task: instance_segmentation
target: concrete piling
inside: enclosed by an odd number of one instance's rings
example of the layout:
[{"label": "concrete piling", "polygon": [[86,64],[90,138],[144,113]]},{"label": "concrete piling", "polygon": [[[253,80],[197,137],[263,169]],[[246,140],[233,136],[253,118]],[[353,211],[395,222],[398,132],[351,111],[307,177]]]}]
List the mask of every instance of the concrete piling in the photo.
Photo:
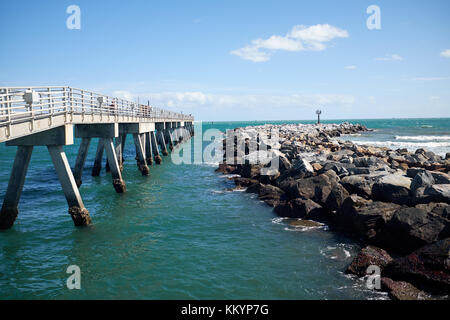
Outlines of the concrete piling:
[{"label": "concrete piling", "polygon": [[168,153],[165,140],[163,131],[159,131],[157,132],[159,136],[159,141],[161,148],[163,156],[168,156]]},{"label": "concrete piling", "polygon": [[88,210],[84,206],[77,184],[71,170],[65,153],[62,146],[57,146],[49,145],[47,147],[51,157],[69,207],[69,212],[74,222],[75,226],[83,226],[91,224],[91,219]]},{"label": "concrete piling", "polygon": [[150,132],[150,134],[151,140],[153,152],[154,153],[155,163],[159,165],[162,161],[162,159],[160,155],[158,146],[156,138],[155,131],[154,131]]},{"label": "concrete piling", "polygon": [[133,136],[136,148],[137,155],[137,159],[139,170],[141,171],[142,175],[146,176],[149,175],[149,169],[146,162],[145,156],[145,152],[143,146],[142,140],[144,140],[144,146],[145,144],[145,134],[140,134],[135,133]]},{"label": "concrete piling", "polygon": [[77,156],[73,173],[77,186],[78,187],[80,187],[82,183],[82,174],[84,167],[89,148],[91,140],[91,138],[82,138],[82,142],[81,142]]},{"label": "concrete piling", "polygon": [[99,176],[100,174],[102,162],[104,147],[104,140],[103,138],[99,138],[94,163],[92,170],[92,176]]},{"label": "concrete piling", "polygon": [[13,166],[8,185],[6,193],[0,213],[0,229],[8,229],[12,227],[18,215],[18,205],[23,187],[28,167],[31,157],[33,146],[18,146]]},{"label": "concrete piling", "polygon": [[148,133],[145,133],[145,154],[147,165],[153,165],[153,158],[152,153],[153,155],[152,148],[151,137],[150,132],[146,132]]},{"label": "concrete piling", "polygon": [[116,154],[114,149],[114,145],[112,139],[113,138],[105,138],[104,141],[104,145],[108,160],[110,164],[112,178],[113,180],[113,185],[117,193],[122,193],[126,192],[126,186],[124,181],[123,181]]}]

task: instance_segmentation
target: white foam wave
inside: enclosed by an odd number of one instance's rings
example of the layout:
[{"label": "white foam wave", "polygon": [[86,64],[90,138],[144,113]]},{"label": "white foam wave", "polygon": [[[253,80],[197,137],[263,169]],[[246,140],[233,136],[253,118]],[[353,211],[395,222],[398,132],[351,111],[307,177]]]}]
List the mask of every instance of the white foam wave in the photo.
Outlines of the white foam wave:
[{"label": "white foam wave", "polygon": [[398,140],[407,140],[426,141],[435,141],[450,140],[450,136],[446,135],[438,136],[426,136],[420,135],[422,136],[395,136],[395,139]]}]

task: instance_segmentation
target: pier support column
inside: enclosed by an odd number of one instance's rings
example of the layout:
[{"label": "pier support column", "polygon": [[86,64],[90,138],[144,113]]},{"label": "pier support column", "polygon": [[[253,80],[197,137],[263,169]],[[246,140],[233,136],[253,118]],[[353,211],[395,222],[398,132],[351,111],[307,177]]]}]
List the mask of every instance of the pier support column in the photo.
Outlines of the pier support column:
[{"label": "pier support column", "polygon": [[119,166],[121,172],[122,170],[123,172],[123,152],[122,147],[123,137],[120,135],[119,137],[115,138],[115,150]]},{"label": "pier support column", "polygon": [[102,162],[104,147],[104,140],[103,138],[99,138],[94,163],[92,170],[92,176],[99,176],[100,174]]},{"label": "pier support column", "polygon": [[49,145],[47,147],[50,154],[59,179],[65,196],[69,207],[69,212],[74,222],[75,226],[83,226],[88,225],[92,222],[88,210],[84,206],[83,202],[70,167],[65,153],[62,146],[53,146]]},{"label": "pier support column", "polygon": [[81,142],[76,160],[75,165],[73,172],[74,177],[78,188],[81,186],[82,182],[82,174],[84,167],[89,148],[91,142],[91,138],[82,138],[82,142]]},{"label": "pier support column", "polygon": [[145,134],[145,153],[146,161],[148,165],[153,165],[153,158],[152,153],[153,155],[152,148],[151,138],[151,134],[152,133],[148,132],[146,133]]},{"label": "pier support column", "polygon": [[32,152],[34,146],[18,146],[6,193],[0,213],[0,229],[8,229],[12,227],[18,215],[18,206],[26,175]]},{"label": "pier support column", "polygon": [[140,134],[135,133],[133,136],[136,148],[139,170],[141,171],[142,175],[146,176],[149,175],[149,169],[146,162],[145,156],[145,152],[143,146],[142,140],[144,140],[144,146],[145,144],[145,134]]},{"label": "pier support column", "polygon": [[173,149],[173,143],[171,137],[171,123],[169,122],[170,123],[166,123],[164,131],[165,139],[165,140],[169,146],[170,151],[174,150]]},{"label": "pier support column", "polygon": [[159,141],[161,148],[163,156],[168,156],[168,153],[165,140],[163,131],[158,131],[159,139]]},{"label": "pier support column", "polygon": [[117,193],[124,193],[126,190],[126,186],[124,181],[123,181],[117,158],[114,148],[114,144],[113,143],[112,138],[108,138],[104,139],[104,145],[111,171],[111,173],[113,181],[113,185]]},{"label": "pier support column", "polygon": [[155,160],[156,165],[157,164],[161,164],[162,160],[161,156],[160,156],[158,147],[155,134],[155,131],[151,131],[150,134],[152,146],[153,151]]}]

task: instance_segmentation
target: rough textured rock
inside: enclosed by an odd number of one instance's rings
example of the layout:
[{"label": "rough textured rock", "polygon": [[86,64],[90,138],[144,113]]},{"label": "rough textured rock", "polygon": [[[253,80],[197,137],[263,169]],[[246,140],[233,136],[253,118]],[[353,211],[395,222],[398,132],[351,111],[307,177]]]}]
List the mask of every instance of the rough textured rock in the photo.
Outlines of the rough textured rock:
[{"label": "rough textured rock", "polygon": [[274,207],[275,206],[279,203],[281,198],[284,194],[285,192],[279,188],[275,186],[269,185],[262,185],[259,189],[259,199],[263,201],[270,206]]},{"label": "rough textured rock", "polygon": [[258,180],[254,179],[239,177],[235,178],[234,177],[234,181],[236,185],[236,186],[241,187],[248,187],[254,184],[258,184],[259,183]]},{"label": "rough textured rock", "polygon": [[354,234],[361,238],[365,241],[377,243],[376,236],[385,225],[391,218],[395,211],[399,209],[400,206],[392,203],[387,203],[375,201],[367,200],[356,195],[350,195],[344,202],[341,208],[337,212],[334,218],[334,224],[337,228]]},{"label": "rough textured rock", "polygon": [[340,184],[336,184],[332,189],[327,198],[324,206],[326,210],[333,211],[338,210],[343,204],[345,200],[349,195],[348,191]]},{"label": "rough textured rock", "polygon": [[341,179],[342,184],[350,194],[356,194],[367,199],[371,197],[372,193],[372,188],[374,181],[369,176],[363,175],[354,175],[352,176],[348,176]]},{"label": "rough textured rock", "polygon": [[427,297],[425,293],[407,282],[401,281],[395,281],[391,279],[386,277],[381,277],[381,290],[388,292],[389,297],[393,300],[422,300]]},{"label": "rough textured rock", "polygon": [[387,175],[380,178],[378,182],[373,185],[372,192],[373,199],[376,200],[396,203],[399,204],[407,204],[412,202],[410,195],[411,178],[400,175]]},{"label": "rough textured rock", "polygon": [[284,217],[297,218],[301,218],[318,219],[322,216],[323,210],[321,206],[313,201],[309,199],[304,199],[298,198],[282,203],[275,207],[275,212],[280,216]]},{"label": "rough textured rock", "polygon": [[367,268],[371,265],[375,265],[379,267],[381,271],[394,260],[392,258],[385,250],[372,246],[367,246],[361,250],[351,263],[346,270],[346,273],[353,274],[362,277],[366,275]]},{"label": "rough textured rock", "polygon": [[432,244],[425,246],[415,251],[407,256],[396,259],[385,269],[384,274],[389,277],[400,280],[407,281],[419,288],[426,291],[446,294],[450,293],[450,237]]},{"label": "rough textured rock", "polygon": [[446,236],[449,229],[449,221],[446,219],[418,208],[405,207],[397,210],[378,235],[377,240],[383,247],[401,253],[407,254],[423,246],[434,242]]},{"label": "rough textured rock", "polygon": [[450,203],[450,184],[436,184],[425,188],[424,193],[424,195],[429,197],[431,203],[432,202],[443,202]]},{"label": "rough textured rock", "polygon": [[419,188],[425,188],[431,186],[435,183],[435,181],[432,174],[429,172],[425,170],[421,172],[417,173],[411,183],[410,189],[412,194],[417,196],[417,192]]}]

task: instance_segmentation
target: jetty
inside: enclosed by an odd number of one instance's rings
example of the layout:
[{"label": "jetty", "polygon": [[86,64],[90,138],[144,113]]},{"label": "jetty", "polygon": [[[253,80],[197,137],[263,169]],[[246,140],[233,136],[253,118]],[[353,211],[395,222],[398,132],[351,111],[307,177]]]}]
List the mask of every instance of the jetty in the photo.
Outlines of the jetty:
[{"label": "jetty", "polygon": [[[0,229],[8,229],[12,227],[18,215],[18,205],[34,146],[46,146],[49,152],[63,191],[69,207],[69,212],[76,227],[91,224],[90,215],[83,203],[79,188],[82,183],[82,174],[89,148],[94,137],[98,140],[92,171],[93,176],[99,176],[104,151],[107,159],[106,167],[111,173],[113,187],[117,193],[126,193],[126,185],[122,177],[123,163],[123,152],[127,136],[132,135],[136,151],[137,166],[143,175],[149,176],[149,165],[162,163],[161,154],[166,157],[172,149],[194,135],[194,117],[187,115],[129,101],[77,88],[51,86],[53,87],[0,87],[0,143],[17,147],[17,151],[0,213]],[[72,169],[62,146],[74,144],[74,138],[80,138],[81,142],[74,167]]]}]

